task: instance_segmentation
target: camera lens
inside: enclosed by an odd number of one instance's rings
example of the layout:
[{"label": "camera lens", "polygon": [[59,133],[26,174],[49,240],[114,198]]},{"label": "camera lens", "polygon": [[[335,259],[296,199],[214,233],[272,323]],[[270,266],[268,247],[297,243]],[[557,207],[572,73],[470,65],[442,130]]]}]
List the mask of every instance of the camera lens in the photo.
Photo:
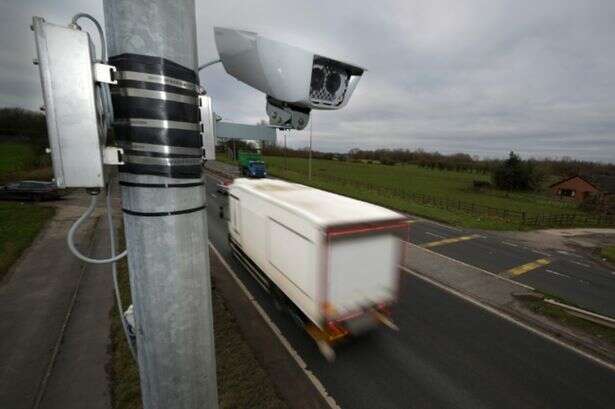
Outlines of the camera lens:
[{"label": "camera lens", "polygon": [[331,94],[335,94],[338,90],[340,88],[341,82],[341,78],[339,74],[340,73],[332,72],[327,77],[325,86],[327,91]]},{"label": "camera lens", "polygon": [[318,91],[322,89],[324,84],[324,77],[325,77],[323,69],[319,67],[314,67],[312,71],[311,82],[311,89],[314,91]]}]

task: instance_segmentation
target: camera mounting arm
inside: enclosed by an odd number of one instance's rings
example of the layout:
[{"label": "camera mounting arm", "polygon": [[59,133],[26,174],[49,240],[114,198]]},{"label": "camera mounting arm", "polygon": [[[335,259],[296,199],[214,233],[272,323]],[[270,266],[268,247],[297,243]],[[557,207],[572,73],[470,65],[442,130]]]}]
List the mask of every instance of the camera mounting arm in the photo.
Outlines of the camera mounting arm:
[{"label": "camera mounting arm", "polygon": [[279,128],[287,128],[301,130],[305,128],[309,121],[310,113],[310,109],[289,104],[275,99],[270,96],[267,96],[267,100],[266,111],[270,121],[269,120],[270,125]]}]

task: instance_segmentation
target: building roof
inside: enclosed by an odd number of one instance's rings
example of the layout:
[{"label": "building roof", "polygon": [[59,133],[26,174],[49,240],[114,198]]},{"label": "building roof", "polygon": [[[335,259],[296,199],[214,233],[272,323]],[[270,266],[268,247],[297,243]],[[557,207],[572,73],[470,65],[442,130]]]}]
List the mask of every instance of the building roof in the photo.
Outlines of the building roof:
[{"label": "building roof", "polygon": [[598,190],[603,193],[615,193],[615,175],[576,175],[565,178],[549,186],[554,187],[565,182],[578,177],[593,186]]},{"label": "building roof", "polygon": [[341,225],[399,220],[406,217],[401,214],[383,207],[350,198],[325,191],[302,185],[275,179],[255,179],[237,178],[231,186],[231,195],[233,189],[237,188],[248,191],[268,201],[272,201],[292,212],[308,219],[317,225],[325,227]]}]

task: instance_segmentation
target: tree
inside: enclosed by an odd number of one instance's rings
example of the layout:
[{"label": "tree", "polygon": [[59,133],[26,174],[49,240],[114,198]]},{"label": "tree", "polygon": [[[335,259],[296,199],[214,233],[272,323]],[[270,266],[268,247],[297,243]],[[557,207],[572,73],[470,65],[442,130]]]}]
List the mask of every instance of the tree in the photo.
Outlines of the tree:
[{"label": "tree", "polygon": [[543,178],[543,175],[532,161],[523,161],[520,156],[511,151],[507,160],[504,161],[495,168],[492,176],[494,185],[499,188],[505,190],[535,190],[539,188]]},{"label": "tree", "polygon": [[0,136],[8,137],[12,136],[29,138],[33,141],[42,144],[46,144],[46,126],[45,117],[42,113],[18,108],[0,108]]}]

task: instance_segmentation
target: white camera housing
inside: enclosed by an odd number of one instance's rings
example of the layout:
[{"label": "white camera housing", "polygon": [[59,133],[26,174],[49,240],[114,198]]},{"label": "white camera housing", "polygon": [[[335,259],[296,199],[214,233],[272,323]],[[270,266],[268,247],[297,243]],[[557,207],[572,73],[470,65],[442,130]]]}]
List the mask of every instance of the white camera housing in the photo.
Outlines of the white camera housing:
[{"label": "white camera housing", "polygon": [[220,59],[227,73],[250,86],[259,90],[268,95],[268,102],[272,102],[277,106],[304,108],[311,109],[340,109],[347,104],[365,69],[351,64],[325,57],[303,49],[264,37],[254,32],[218,27],[214,27],[215,39]]}]

